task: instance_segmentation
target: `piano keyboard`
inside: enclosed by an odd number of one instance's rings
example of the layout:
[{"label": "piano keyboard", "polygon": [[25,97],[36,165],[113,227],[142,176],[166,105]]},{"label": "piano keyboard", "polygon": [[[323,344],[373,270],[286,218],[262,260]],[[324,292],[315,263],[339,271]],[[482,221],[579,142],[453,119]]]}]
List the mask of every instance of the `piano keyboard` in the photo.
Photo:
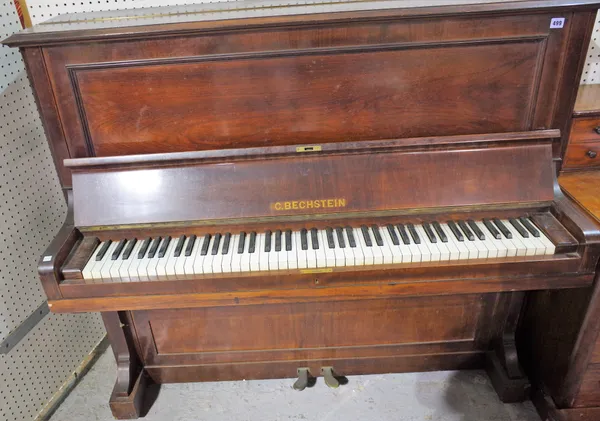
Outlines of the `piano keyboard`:
[{"label": "piano keyboard", "polygon": [[176,238],[166,237],[112,241],[108,240],[99,244],[82,271],[84,279],[123,279],[149,280],[161,277],[176,279],[194,275],[206,274],[343,267],[388,264],[435,262],[469,259],[482,259],[555,254],[555,246],[529,218],[522,218],[437,222],[413,224],[363,225],[359,227],[342,226],[323,229],[277,230],[263,232],[215,233],[199,237],[193,235]]}]

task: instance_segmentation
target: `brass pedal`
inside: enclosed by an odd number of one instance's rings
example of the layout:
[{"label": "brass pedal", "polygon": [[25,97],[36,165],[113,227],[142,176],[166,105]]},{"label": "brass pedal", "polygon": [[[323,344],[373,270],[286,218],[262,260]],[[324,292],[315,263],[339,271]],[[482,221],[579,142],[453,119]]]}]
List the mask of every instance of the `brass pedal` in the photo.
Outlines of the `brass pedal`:
[{"label": "brass pedal", "polygon": [[312,376],[310,372],[309,368],[298,368],[297,372],[298,374],[298,379],[294,382],[293,387],[295,390],[301,391],[308,387],[313,387],[316,383],[316,377]]},{"label": "brass pedal", "polygon": [[337,388],[341,385],[344,385],[348,383],[347,377],[336,374],[333,367],[321,367],[321,374],[323,375],[326,385],[331,388]]}]

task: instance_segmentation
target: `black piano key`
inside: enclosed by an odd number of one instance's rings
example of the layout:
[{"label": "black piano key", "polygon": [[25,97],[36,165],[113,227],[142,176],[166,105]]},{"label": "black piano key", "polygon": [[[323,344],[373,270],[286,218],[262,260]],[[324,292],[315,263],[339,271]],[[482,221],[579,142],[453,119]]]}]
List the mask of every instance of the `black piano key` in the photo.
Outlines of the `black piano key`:
[{"label": "black piano key", "polygon": [[372,232],[373,230],[373,235],[375,239],[376,244],[381,247],[384,245],[383,239],[379,230],[379,227],[376,225],[372,225],[371,228]]},{"label": "black piano key", "polygon": [[431,223],[441,241],[445,243],[448,242],[448,239],[439,222],[435,221]]},{"label": "black piano key", "polygon": [[137,238],[136,240],[135,238],[129,241],[128,241],[127,245],[123,253],[122,258],[124,260],[130,259],[129,258],[133,249],[137,242]]},{"label": "black piano key", "polygon": [[335,247],[335,243],[333,235],[333,229],[330,227],[326,227],[325,233],[326,231],[326,236],[328,244],[328,246],[330,249],[334,249]]},{"label": "black piano key", "polygon": [[290,230],[286,230],[285,235],[286,247],[286,251],[291,251],[292,249],[292,231]]},{"label": "black piano key", "polygon": [[216,233],[214,237],[213,245],[211,251],[211,255],[217,255],[218,253],[220,243],[222,236],[220,233]]},{"label": "black piano key", "polygon": [[251,232],[250,235],[248,251],[249,253],[253,253],[255,252],[256,244],[256,232]]},{"label": "black piano key", "polygon": [[401,238],[404,244],[406,245],[410,244],[410,240],[405,228],[406,227],[402,224],[397,224],[397,228]]},{"label": "black piano key", "polygon": [[512,226],[516,229],[523,238],[529,238],[529,232],[525,229],[523,227],[517,220],[513,218],[509,218],[509,221]]},{"label": "black piano key", "polygon": [[150,246],[148,253],[148,258],[154,258],[154,256],[155,256],[162,239],[162,237],[159,237],[155,238]]},{"label": "black piano key", "polygon": [[319,249],[318,231],[316,228],[312,228],[311,231],[311,235],[312,249],[315,250]]},{"label": "black piano key", "polygon": [[280,252],[282,249],[282,231],[280,230],[276,230],[275,237],[275,250],[276,252]]},{"label": "black piano key", "polygon": [[371,239],[370,236],[368,228],[366,225],[361,225],[361,230],[365,243],[367,247],[372,247],[373,244]]},{"label": "black piano key", "polygon": [[238,254],[242,254],[244,250],[245,245],[246,233],[244,232],[240,232],[238,246],[238,250],[237,252]]},{"label": "black piano key", "polygon": [[496,228],[492,222],[487,219],[483,219],[483,222],[485,226],[489,231],[491,234],[495,239],[499,239],[501,238],[501,234],[500,233]]},{"label": "black piano key", "polygon": [[463,233],[465,234],[469,241],[474,241],[475,239],[475,237],[473,233],[469,228],[465,222],[461,220],[462,221],[458,221],[458,224]]},{"label": "black piano key", "polygon": [[206,234],[204,237],[203,242],[201,249],[201,254],[202,256],[206,256],[208,253],[209,246],[210,244],[211,236],[210,234]]},{"label": "black piano key", "polygon": [[224,237],[223,240],[222,250],[222,254],[225,255],[229,253],[229,249],[231,240],[231,233],[227,232]]},{"label": "black piano key", "polygon": [[535,237],[540,237],[540,233],[536,227],[531,223],[529,219],[524,217],[520,217],[519,220],[531,234]]},{"label": "black piano key", "polygon": [[149,247],[151,240],[151,238],[147,237],[143,242],[141,247],[138,252],[137,258],[140,259],[144,258]]},{"label": "black piano key", "polygon": [[96,259],[94,260],[98,261],[102,260],[107,251],[110,246],[112,242],[111,240],[107,240],[99,251],[96,255]]},{"label": "black piano key", "polygon": [[185,256],[187,257],[191,256],[197,237],[196,235],[191,235],[189,238],[185,251]]},{"label": "black piano key", "polygon": [[356,248],[356,242],[353,231],[352,227],[348,226],[345,227],[348,239],[348,243],[351,248]]},{"label": "black piano key", "polygon": [[308,246],[307,231],[304,227],[300,232],[301,238],[301,246],[302,250],[308,250]]},{"label": "black piano key", "polygon": [[271,250],[271,242],[272,232],[269,230],[268,229],[265,233],[265,237],[264,252],[270,252]]},{"label": "black piano key", "polygon": [[180,257],[180,256],[182,252],[184,243],[185,243],[186,237],[185,235],[181,235],[178,240],[177,244],[176,244],[173,256],[176,257]]},{"label": "black piano key", "polygon": [[335,231],[337,236],[338,242],[340,248],[345,248],[346,244],[345,243],[345,239],[343,235],[343,228],[341,227],[336,227]]},{"label": "black piano key", "polygon": [[494,223],[502,233],[507,239],[512,239],[512,234],[501,221],[497,218],[493,218],[492,220]]},{"label": "black piano key", "polygon": [[431,243],[437,243],[437,239],[429,223],[423,223],[423,228],[427,236]]},{"label": "black piano key", "polygon": [[158,253],[158,257],[161,258],[165,257],[166,251],[171,241],[171,237],[169,236],[167,236],[162,243]]},{"label": "black piano key", "polygon": [[467,223],[471,229],[475,234],[478,238],[480,240],[485,240],[485,236],[484,234],[476,223],[472,219],[468,219],[470,220],[467,220]]},{"label": "black piano key", "polygon": [[399,240],[395,230],[392,224],[388,224],[386,227],[387,229],[393,244],[395,245],[399,245]]},{"label": "black piano key", "polygon": [[453,221],[449,221],[447,222],[448,226],[458,241],[464,242],[464,236]]},{"label": "black piano key", "polygon": [[413,224],[407,224],[407,227],[410,234],[415,244],[420,244],[421,242],[420,236],[418,234]]},{"label": "black piano key", "polygon": [[113,251],[112,255],[111,256],[111,260],[117,260],[119,256],[123,250],[127,241],[128,240],[123,239],[121,240],[120,240],[117,246]]}]

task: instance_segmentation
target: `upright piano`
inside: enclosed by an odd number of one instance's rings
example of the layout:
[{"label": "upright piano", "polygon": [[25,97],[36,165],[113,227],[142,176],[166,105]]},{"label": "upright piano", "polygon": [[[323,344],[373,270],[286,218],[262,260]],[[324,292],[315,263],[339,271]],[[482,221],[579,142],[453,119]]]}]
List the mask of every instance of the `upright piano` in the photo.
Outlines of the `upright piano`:
[{"label": "upright piano", "polygon": [[52,312],[101,312],[119,369],[110,404],[115,418],[136,418],[143,413],[144,391],[152,383],[289,378],[297,390],[309,389],[320,377],[330,387],[342,386],[356,374],[485,368],[500,398],[507,403],[525,400],[531,388],[518,356],[520,317],[534,291],[591,288],[600,253],[600,225],[561,192],[555,177],[561,164],[577,87],[599,2],[587,0],[502,1],[493,3],[444,1],[416,2],[392,0],[281,5],[267,0],[60,16],[8,38],[3,43],[21,48],[68,205],[67,221],[39,261],[39,272]]}]

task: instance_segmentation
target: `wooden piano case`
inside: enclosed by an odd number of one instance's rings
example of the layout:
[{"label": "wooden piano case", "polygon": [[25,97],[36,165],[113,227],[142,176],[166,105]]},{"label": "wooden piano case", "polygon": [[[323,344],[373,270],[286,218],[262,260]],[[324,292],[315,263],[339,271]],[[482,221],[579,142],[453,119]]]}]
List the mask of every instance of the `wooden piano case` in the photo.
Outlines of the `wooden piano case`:
[{"label": "wooden piano case", "polygon": [[[21,48],[59,175],[72,209],[67,221],[40,263],[41,279],[54,311],[101,311],[120,368],[110,403],[116,418],[138,417],[146,383],[292,377],[304,366],[314,375],[331,366],[339,375],[481,367],[486,366],[503,401],[524,399],[528,388],[516,355],[514,336],[526,290],[589,287],[598,255],[599,228],[555,189],[554,165],[559,164],[583,60],[598,3],[583,1],[528,1],[408,8],[393,0],[377,11],[369,2],[295,6],[275,9],[231,9],[231,5],[198,6],[198,14],[167,7],[120,19],[104,14],[60,18],[13,36],[4,43]],[[553,258],[323,273],[289,273],[277,276],[200,279],[167,282],[87,284],[66,279],[62,271],[76,245],[91,234],[168,232],[174,235],[190,227],[224,225],[232,229],[278,222],[298,226],[304,223],[325,224],[345,218],[368,220],[393,216],[397,220],[441,219],[459,215],[485,216],[532,214],[546,221],[566,247]],[[276,215],[269,205],[278,201],[332,198],[351,196],[349,210]],[[156,193],[172,194],[169,200],[125,187],[128,170],[158,174]],[[169,175],[169,169],[193,169],[197,162],[208,163],[191,179]],[[186,192],[206,200],[186,207]],[[562,28],[551,28],[553,18],[565,18]],[[154,213],[134,199],[150,200]]]}]

